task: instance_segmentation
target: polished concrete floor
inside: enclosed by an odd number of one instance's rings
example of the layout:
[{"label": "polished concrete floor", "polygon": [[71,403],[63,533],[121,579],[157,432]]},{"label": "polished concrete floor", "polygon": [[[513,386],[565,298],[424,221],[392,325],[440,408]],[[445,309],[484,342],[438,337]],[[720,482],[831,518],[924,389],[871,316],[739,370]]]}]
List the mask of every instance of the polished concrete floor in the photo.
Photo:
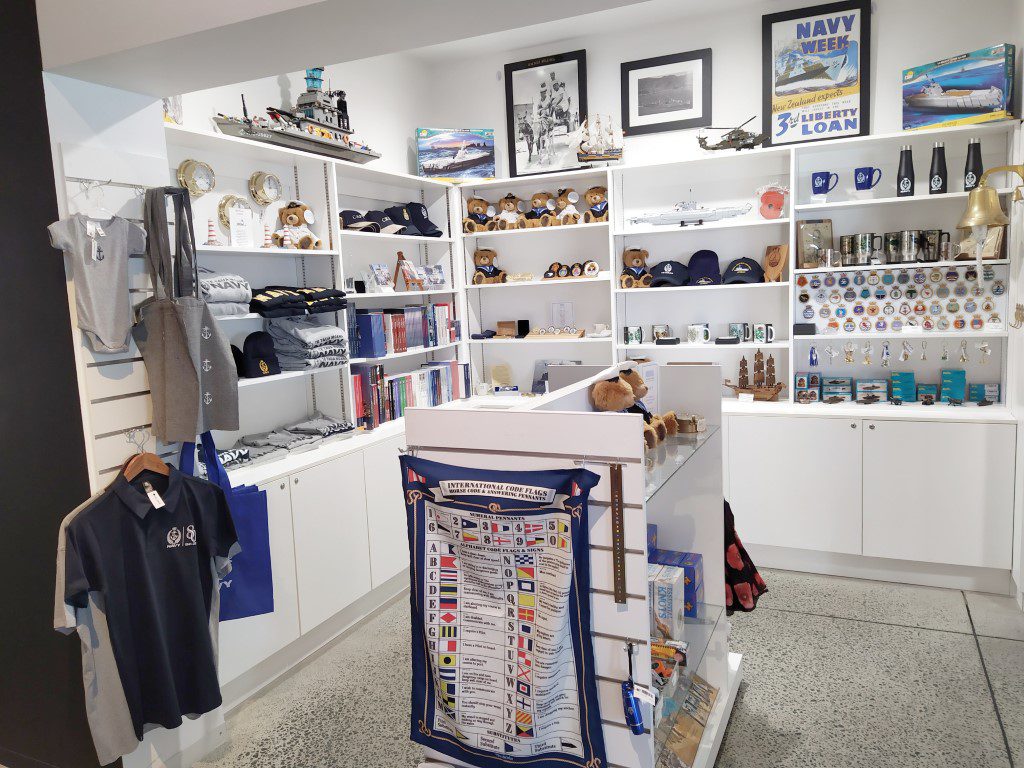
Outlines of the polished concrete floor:
[{"label": "polished concrete floor", "polygon": [[[717,764],[721,768],[937,768],[1024,767],[1024,617],[1010,598],[780,571],[766,571],[770,591],[753,614],[733,616],[733,648],[745,655],[746,672]],[[228,720],[229,741],[196,768],[414,768],[420,751],[408,741],[408,603],[404,598],[373,617],[295,673],[237,711]]]}]

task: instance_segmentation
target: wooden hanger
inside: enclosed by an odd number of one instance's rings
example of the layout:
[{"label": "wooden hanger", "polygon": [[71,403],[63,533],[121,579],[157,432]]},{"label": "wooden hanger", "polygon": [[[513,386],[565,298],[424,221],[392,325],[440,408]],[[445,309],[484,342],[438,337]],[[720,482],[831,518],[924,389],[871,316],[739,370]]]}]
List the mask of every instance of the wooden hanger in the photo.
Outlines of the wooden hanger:
[{"label": "wooden hanger", "polygon": [[125,434],[126,440],[137,447],[137,452],[126,461],[123,467],[122,472],[126,480],[130,482],[144,471],[150,471],[157,474],[168,476],[170,471],[168,466],[160,457],[153,453],[144,450],[143,447],[148,436],[144,429],[130,429]]},{"label": "wooden hanger", "polygon": [[150,471],[157,474],[168,476],[170,471],[168,465],[158,456],[150,452],[137,453],[129,459],[124,468],[123,472],[125,479],[129,482],[133,480],[144,471]]}]

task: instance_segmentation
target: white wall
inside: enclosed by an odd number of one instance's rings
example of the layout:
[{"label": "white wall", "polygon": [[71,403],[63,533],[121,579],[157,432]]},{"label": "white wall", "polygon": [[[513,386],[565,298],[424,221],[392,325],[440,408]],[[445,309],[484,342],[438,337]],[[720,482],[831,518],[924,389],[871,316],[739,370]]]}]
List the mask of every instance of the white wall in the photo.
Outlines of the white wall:
[{"label": "white wall", "polygon": [[[713,121],[718,127],[737,124],[756,114],[759,118],[750,124],[759,128],[761,111],[761,14],[812,5],[808,0],[774,0],[754,3],[746,9],[691,20],[646,18],[640,8],[633,15],[635,27],[610,29],[605,33],[574,37],[571,24],[565,23],[565,39],[539,47],[506,50],[496,46],[490,53],[459,60],[431,59],[426,75],[432,83],[449,83],[428,103],[422,117],[426,125],[495,127],[500,163],[507,172],[504,99],[503,65],[541,55],[586,48],[588,77],[588,110],[620,118],[620,62],[710,47],[713,52]],[[1022,23],[1011,28],[1008,19],[1024,14],[1021,0],[983,0],[971,4],[955,0],[875,0],[872,22],[871,132],[876,133],[901,130],[900,78],[902,69],[1000,42],[1024,43]],[[698,154],[694,130],[635,137],[626,141],[626,162],[641,163],[681,159]]]},{"label": "white wall", "polygon": [[[415,167],[415,129],[423,124],[421,118],[431,100],[441,97],[447,89],[444,84],[428,79],[420,62],[406,54],[393,54],[342,64],[327,66],[324,75],[325,85],[346,91],[351,123],[357,137],[382,154],[381,158],[372,162],[373,168],[406,172]],[[215,130],[210,118],[218,112],[241,116],[241,94],[245,95],[250,115],[265,115],[266,106],[289,107],[305,89],[303,71],[185,94],[182,98],[185,127],[208,131]]]}]

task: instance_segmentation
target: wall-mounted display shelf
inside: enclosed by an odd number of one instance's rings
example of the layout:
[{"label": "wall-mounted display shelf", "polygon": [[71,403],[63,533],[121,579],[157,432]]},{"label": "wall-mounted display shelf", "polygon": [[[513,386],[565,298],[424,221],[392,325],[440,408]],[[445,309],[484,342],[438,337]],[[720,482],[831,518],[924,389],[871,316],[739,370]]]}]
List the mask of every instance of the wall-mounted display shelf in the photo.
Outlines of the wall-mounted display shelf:
[{"label": "wall-mounted display shelf", "polygon": [[773,342],[767,343],[741,342],[736,344],[720,345],[712,343],[690,343],[684,342],[674,345],[660,345],[653,343],[627,344],[617,343],[617,349],[627,353],[635,351],[710,351],[717,352],[733,350],[755,350],[759,349],[769,351],[789,352],[788,340],[780,339]]},{"label": "wall-mounted display shelf", "polygon": [[470,339],[469,344],[474,345],[514,345],[537,344],[578,344],[609,343],[613,341],[611,337],[598,338],[578,337],[565,336],[565,337],[518,338],[512,337],[508,338],[496,337],[488,339]]},{"label": "wall-mounted display shelf", "polygon": [[433,346],[416,347],[400,352],[394,352],[380,357],[360,358],[351,358],[350,364],[373,363],[383,362],[418,355],[426,354],[456,348],[462,343],[460,342],[454,342]]},{"label": "wall-mounted display shelf", "polygon": [[467,284],[467,288],[481,290],[505,289],[538,286],[546,286],[585,285],[608,281],[612,278],[609,271],[600,271],[597,276],[590,278],[556,278],[522,281],[514,281],[502,283]]},{"label": "wall-mounted display shelf", "polygon": [[296,257],[319,256],[338,256],[338,251],[326,249],[306,249],[248,246],[217,246],[197,245],[196,250],[198,254],[214,255],[219,256],[224,255],[231,256],[231,255],[256,257],[267,256]]},{"label": "wall-mounted display shelf", "polygon": [[378,233],[353,230],[341,230],[340,235],[342,242],[346,241],[359,242],[365,241],[370,242],[386,242],[390,244],[410,243],[430,245],[435,244],[442,244],[449,245],[453,242],[453,238],[447,236],[435,237],[429,237],[418,235],[409,235]]},{"label": "wall-mounted display shelf", "polygon": [[768,219],[763,219],[754,214],[754,217],[746,218],[729,219],[685,226],[671,226],[641,225],[629,226],[613,230],[613,234],[617,237],[624,237],[657,234],[677,234],[684,233],[695,235],[709,231],[763,227],[786,226],[790,224],[790,218]]},{"label": "wall-mounted display shelf", "polygon": [[977,331],[965,330],[948,332],[938,331],[910,332],[865,332],[803,335],[794,337],[794,341],[837,339],[842,340],[855,339],[866,340],[875,339],[884,340],[903,339],[909,341],[919,341],[933,339],[1008,338],[1008,331]]},{"label": "wall-mounted display shelf", "polygon": [[698,286],[681,286],[677,287],[667,286],[640,288],[616,288],[615,293],[624,295],[699,291],[748,290],[754,290],[778,288],[788,288],[790,284],[788,280],[774,283],[759,283]]},{"label": "wall-mounted display shelf", "polygon": [[[952,267],[965,267],[976,265],[976,260],[968,260],[952,261],[947,260],[934,262],[915,262],[856,266],[824,267],[801,269],[793,269],[795,274],[807,274],[833,272],[873,271],[921,269]],[[985,266],[995,266],[1006,265],[1010,263],[1008,259],[992,259],[981,262]]]},{"label": "wall-mounted display shelf", "polygon": [[390,299],[426,297],[442,295],[449,295],[457,292],[456,288],[448,287],[448,288],[424,290],[406,291],[396,291],[392,293],[350,293],[345,296],[349,302],[377,301]]},{"label": "wall-mounted display shelf", "polygon": [[[961,206],[965,203],[969,193],[961,191],[951,191],[944,194],[926,194],[903,197],[884,197],[815,202],[804,203],[794,206],[795,211],[799,213],[811,211],[825,211],[848,208],[860,208],[884,205],[934,204],[946,201],[958,201]],[[1011,193],[1013,189],[1001,188],[996,191],[1001,197]]]},{"label": "wall-mounted display shelf", "polygon": [[239,378],[238,383],[239,388],[261,385],[307,377],[322,373],[337,372],[345,369],[346,365],[339,365],[299,371],[282,371],[281,373],[258,378]]}]

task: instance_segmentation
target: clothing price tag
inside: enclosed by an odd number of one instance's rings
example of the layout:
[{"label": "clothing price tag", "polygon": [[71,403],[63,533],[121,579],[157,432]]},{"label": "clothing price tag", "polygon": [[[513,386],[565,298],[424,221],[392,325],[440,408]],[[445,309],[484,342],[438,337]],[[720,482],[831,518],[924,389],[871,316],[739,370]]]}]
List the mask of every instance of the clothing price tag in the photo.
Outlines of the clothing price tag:
[{"label": "clothing price tag", "polygon": [[144,483],[144,488],[149,499],[155,509],[163,508],[165,504],[158,492],[148,483]]},{"label": "clothing price tag", "polygon": [[634,685],[634,693],[636,697],[652,706],[656,705],[656,700],[655,696],[648,688],[638,685]]}]

